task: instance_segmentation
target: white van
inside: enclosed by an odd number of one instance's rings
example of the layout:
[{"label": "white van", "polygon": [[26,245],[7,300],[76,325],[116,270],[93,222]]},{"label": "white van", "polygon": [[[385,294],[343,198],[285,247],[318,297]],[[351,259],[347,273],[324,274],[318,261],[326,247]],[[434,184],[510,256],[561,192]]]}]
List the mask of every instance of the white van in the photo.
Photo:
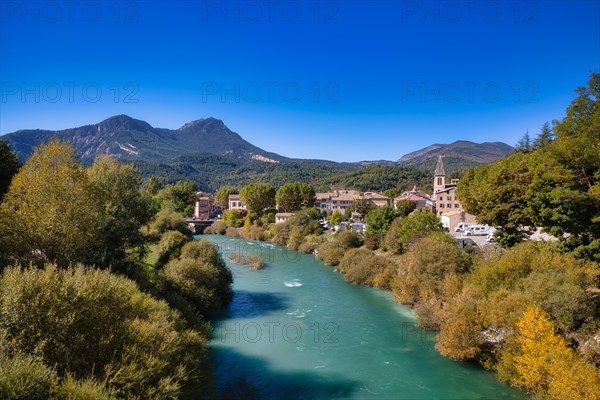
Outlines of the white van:
[{"label": "white van", "polygon": [[471,226],[475,225],[475,223],[460,222],[455,228],[455,232],[464,232]]},{"label": "white van", "polygon": [[485,236],[493,232],[489,226],[490,225],[472,225],[468,227],[467,226],[465,233],[466,236]]}]

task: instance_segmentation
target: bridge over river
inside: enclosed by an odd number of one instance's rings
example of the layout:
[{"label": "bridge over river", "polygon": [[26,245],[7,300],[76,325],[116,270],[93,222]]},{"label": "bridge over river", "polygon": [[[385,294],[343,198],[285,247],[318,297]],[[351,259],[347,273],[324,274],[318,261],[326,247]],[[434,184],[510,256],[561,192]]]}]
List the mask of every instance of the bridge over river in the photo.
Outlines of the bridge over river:
[{"label": "bridge over river", "polygon": [[195,234],[199,234],[203,233],[205,228],[211,225],[216,221],[218,221],[216,219],[202,220],[188,217],[186,220],[191,228],[193,227],[193,231]]}]

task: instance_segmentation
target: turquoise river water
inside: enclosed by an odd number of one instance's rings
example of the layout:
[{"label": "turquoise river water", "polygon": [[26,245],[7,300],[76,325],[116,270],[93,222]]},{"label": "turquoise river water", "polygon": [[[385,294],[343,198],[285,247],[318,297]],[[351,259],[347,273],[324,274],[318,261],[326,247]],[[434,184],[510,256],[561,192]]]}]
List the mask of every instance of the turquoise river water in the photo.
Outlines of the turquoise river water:
[{"label": "turquoise river water", "polygon": [[[313,257],[270,244],[239,239],[205,235],[201,237],[217,244],[234,276],[234,298],[229,307],[213,320],[214,331],[211,343],[211,357],[215,366],[219,399],[295,399],[445,399],[449,400],[486,399],[526,399],[520,392],[496,380],[493,374],[471,364],[455,362],[440,356],[434,348],[435,333],[416,329],[412,310],[394,302],[391,293],[353,285],[344,281],[343,276]],[[229,252],[260,255],[267,264],[263,270],[253,271],[226,259]]]}]

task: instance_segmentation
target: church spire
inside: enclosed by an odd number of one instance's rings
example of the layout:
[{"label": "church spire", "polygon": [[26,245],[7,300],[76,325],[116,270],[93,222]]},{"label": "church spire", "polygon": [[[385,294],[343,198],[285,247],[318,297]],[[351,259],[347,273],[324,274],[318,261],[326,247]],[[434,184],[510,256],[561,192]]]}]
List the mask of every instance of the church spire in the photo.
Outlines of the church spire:
[{"label": "church spire", "polygon": [[446,190],[445,179],[445,172],[441,154],[439,156],[437,161],[436,168],[434,174],[434,186],[433,184],[434,191],[434,195],[441,191]]},{"label": "church spire", "polygon": [[435,171],[434,174],[436,176],[446,176],[441,154],[440,156],[439,154],[438,158]]}]

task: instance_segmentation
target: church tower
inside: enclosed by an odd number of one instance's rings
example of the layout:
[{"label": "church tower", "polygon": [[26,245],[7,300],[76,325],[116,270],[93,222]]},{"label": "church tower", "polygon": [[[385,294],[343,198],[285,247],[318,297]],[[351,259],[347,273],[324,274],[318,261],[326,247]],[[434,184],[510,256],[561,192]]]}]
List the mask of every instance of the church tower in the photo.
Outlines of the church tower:
[{"label": "church tower", "polygon": [[439,155],[436,166],[434,174],[434,186],[433,184],[434,191],[434,195],[440,191],[444,190],[446,185],[445,182],[446,176],[443,163],[441,154]]}]

